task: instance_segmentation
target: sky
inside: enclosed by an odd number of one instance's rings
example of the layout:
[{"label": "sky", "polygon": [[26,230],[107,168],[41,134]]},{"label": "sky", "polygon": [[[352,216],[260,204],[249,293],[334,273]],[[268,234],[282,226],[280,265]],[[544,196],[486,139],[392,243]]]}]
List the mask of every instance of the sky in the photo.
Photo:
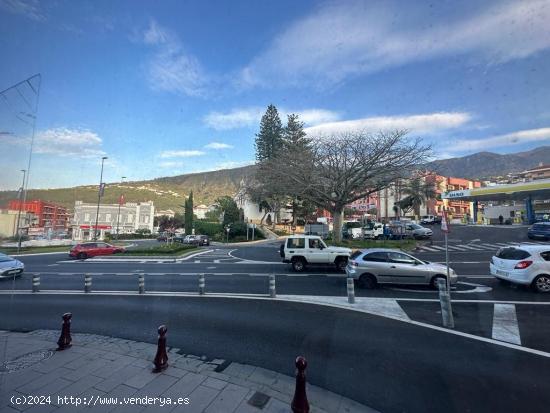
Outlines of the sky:
[{"label": "sky", "polygon": [[550,4],[547,0],[501,1],[277,1],[76,1],[0,0],[0,92],[0,132],[0,190],[18,188],[28,163],[31,136],[35,135],[28,187],[49,188],[98,183],[101,160],[105,155],[104,181],[131,181],[247,165],[254,162],[254,141],[262,114],[270,103],[276,105],[284,123],[289,113],[298,113],[309,136],[331,136],[348,130],[375,133],[382,130],[407,129],[411,138],[419,137],[433,146],[435,158],[462,156],[481,151],[504,153],[519,152],[550,143]]}]

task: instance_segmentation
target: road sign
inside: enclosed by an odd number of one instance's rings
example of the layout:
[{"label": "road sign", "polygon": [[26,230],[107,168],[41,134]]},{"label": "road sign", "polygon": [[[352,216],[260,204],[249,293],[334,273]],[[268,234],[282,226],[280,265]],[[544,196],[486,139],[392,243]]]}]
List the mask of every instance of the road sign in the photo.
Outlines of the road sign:
[{"label": "road sign", "polygon": [[443,209],[441,225],[441,231],[445,233],[449,233],[450,232],[450,228],[448,222],[447,214],[445,209]]}]

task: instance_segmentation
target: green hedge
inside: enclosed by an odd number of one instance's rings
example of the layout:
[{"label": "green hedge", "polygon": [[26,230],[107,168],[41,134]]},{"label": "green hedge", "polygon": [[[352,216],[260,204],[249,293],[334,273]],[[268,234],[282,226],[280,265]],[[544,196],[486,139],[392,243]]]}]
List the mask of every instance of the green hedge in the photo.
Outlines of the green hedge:
[{"label": "green hedge", "polygon": [[182,253],[197,249],[197,247],[190,245],[184,245],[177,243],[179,244],[165,244],[148,248],[137,248],[129,249],[125,251],[124,255],[178,255]]},{"label": "green hedge", "polygon": [[195,230],[195,234],[206,235],[213,238],[217,234],[223,232],[223,228],[220,223],[212,222],[198,221],[194,221]]}]

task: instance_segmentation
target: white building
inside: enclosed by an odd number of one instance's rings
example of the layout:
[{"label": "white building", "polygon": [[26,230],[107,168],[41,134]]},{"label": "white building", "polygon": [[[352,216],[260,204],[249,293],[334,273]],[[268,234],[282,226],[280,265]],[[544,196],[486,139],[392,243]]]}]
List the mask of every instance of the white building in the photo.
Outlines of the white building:
[{"label": "white building", "polygon": [[206,218],[206,213],[214,209],[216,207],[210,206],[210,207],[203,204],[201,204],[194,207],[193,210],[194,215],[199,219],[203,219]]},{"label": "white building", "polygon": [[[119,204],[101,204],[99,211],[97,229],[99,232],[98,238],[103,239],[106,233],[117,234],[117,226],[118,228],[118,234],[126,234],[133,233],[140,229],[147,229],[153,233],[154,209],[153,201],[148,202],[134,203],[127,203],[120,205],[120,214],[119,211]],[[75,201],[74,215],[71,221],[73,240],[89,240],[93,239],[96,220],[97,204],[87,203],[80,201]]]}]

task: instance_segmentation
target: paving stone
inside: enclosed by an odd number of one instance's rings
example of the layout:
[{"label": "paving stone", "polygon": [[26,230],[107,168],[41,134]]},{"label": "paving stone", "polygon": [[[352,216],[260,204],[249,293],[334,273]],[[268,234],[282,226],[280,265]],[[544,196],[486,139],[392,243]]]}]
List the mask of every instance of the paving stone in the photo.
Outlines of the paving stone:
[{"label": "paving stone", "polygon": [[103,391],[108,392],[117,386],[124,383],[130,378],[136,375],[141,373],[144,369],[134,366],[127,366],[122,369],[118,371],[116,375],[109,378],[101,382],[94,386],[97,389]]},{"label": "paving stone", "polygon": [[258,367],[256,367],[250,376],[248,376],[247,380],[255,382],[262,384],[270,385],[276,382],[277,377],[277,373],[273,371],[268,370]]},{"label": "paving stone", "polygon": [[[157,374],[153,373],[151,369],[140,369],[142,370],[128,379],[123,383],[129,386],[139,389],[143,388],[146,385],[151,382],[156,378]],[[130,367],[135,367],[134,365]]]},{"label": "paving stone", "polygon": [[120,356],[115,361],[109,362],[102,366],[94,370],[90,373],[96,376],[104,378],[108,378],[115,374],[120,370],[128,365],[133,364],[134,358],[127,356]]},{"label": "paving stone", "polygon": [[178,378],[180,378],[189,373],[187,371],[176,367],[170,366],[162,373],[164,374],[172,376]]},{"label": "paving stone", "polygon": [[65,376],[67,379],[76,381],[88,375],[93,371],[109,363],[103,359],[97,359],[88,363],[73,371]]},{"label": "paving stone", "polygon": [[222,390],[228,383],[225,381],[220,380],[213,377],[207,377],[202,384],[203,385],[218,390]]},{"label": "paving stone", "polygon": [[58,396],[61,397],[68,396],[66,397],[74,396],[78,396],[87,391],[92,389],[98,383],[104,379],[96,376],[88,375],[90,376],[86,376],[64,388],[59,391],[52,394],[52,403],[57,404]]},{"label": "paving stone", "polygon": [[272,398],[268,404],[263,411],[263,412],[268,413],[289,413],[290,409],[290,404],[282,402],[282,401],[275,399]]},{"label": "paving stone", "polygon": [[163,393],[163,396],[175,398],[182,397],[188,397],[206,378],[206,376],[190,372],[181,378],[172,386],[168,390]]},{"label": "paving stone", "polygon": [[230,376],[233,376],[243,378],[247,378],[252,374],[255,369],[255,367],[253,366],[236,363],[231,363],[224,371],[224,373]]},{"label": "paving stone", "polygon": [[[188,397],[190,402],[188,405],[178,406],[171,411],[173,412],[198,413],[206,412],[208,410],[204,410],[216,399],[220,392],[212,388],[200,385],[192,392],[188,395],[182,397]],[[230,410],[214,410],[218,413],[225,412],[230,412]]]},{"label": "paving stone", "polygon": [[295,390],[295,379],[285,375],[278,373],[275,382],[269,385],[269,387],[281,393],[289,395],[293,395]]},{"label": "paving stone", "polygon": [[[65,379],[68,372],[72,371],[68,369],[64,369],[60,368],[60,369],[42,375],[34,380],[23,385],[18,387],[17,390],[22,393],[27,394],[31,394],[35,395],[40,390],[47,386],[61,377]],[[68,380],[64,380],[69,384],[72,382]]]},{"label": "paving stone", "polygon": [[13,390],[19,387],[31,382],[44,375],[45,374],[30,369],[26,369],[15,372],[8,375],[4,374],[0,376],[0,380],[2,380],[2,386],[0,386],[0,394],[3,392],[8,392]]},{"label": "paving stone", "polygon": [[308,399],[315,400],[315,406],[322,406],[328,411],[333,412],[337,412],[340,406],[342,399],[342,397],[334,393],[328,391],[317,386],[310,385],[305,389],[308,395]]},{"label": "paving stone", "polygon": [[158,397],[178,381],[178,378],[167,375],[160,373],[162,374],[155,374],[153,380],[147,384],[147,386],[138,391],[134,395],[134,397],[146,397],[144,396],[153,397]]},{"label": "paving stone", "polygon": [[232,412],[236,410],[239,405],[243,400],[250,390],[250,389],[240,386],[233,384],[228,384],[212,402],[204,412],[207,413]]}]

